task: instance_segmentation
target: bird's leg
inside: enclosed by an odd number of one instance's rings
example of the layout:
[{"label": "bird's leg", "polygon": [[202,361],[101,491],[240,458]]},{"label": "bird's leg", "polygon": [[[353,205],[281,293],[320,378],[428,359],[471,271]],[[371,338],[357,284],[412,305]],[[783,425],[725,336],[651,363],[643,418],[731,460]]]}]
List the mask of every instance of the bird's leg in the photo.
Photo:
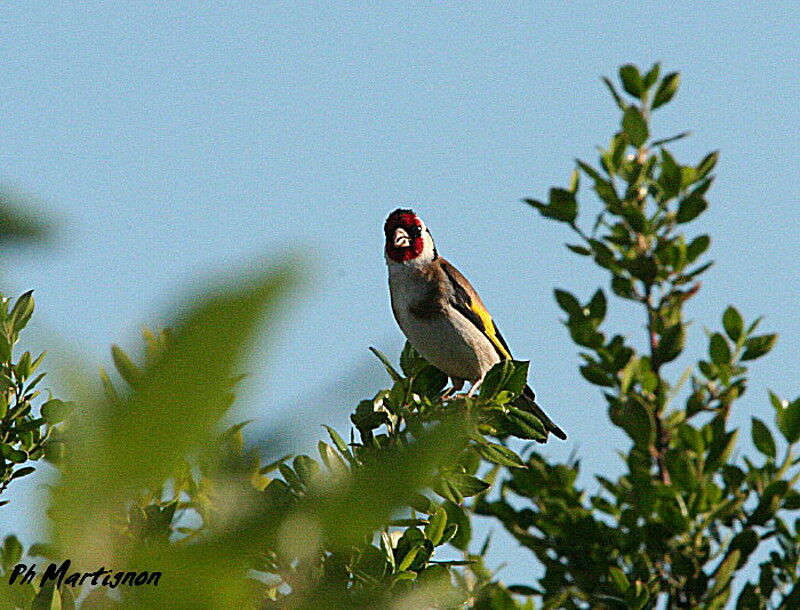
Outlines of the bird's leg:
[{"label": "bird's leg", "polygon": [[461,390],[465,382],[465,379],[455,378],[451,378],[452,387],[448,391],[443,397],[442,395],[442,400],[448,400],[454,396],[457,392]]},{"label": "bird's leg", "polygon": [[472,397],[476,391],[477,391],[481,384],[483,380],[483,377],[479,378],[479,379],[472,383],[472,385],[470,389],[467,393],[467,397]]}]

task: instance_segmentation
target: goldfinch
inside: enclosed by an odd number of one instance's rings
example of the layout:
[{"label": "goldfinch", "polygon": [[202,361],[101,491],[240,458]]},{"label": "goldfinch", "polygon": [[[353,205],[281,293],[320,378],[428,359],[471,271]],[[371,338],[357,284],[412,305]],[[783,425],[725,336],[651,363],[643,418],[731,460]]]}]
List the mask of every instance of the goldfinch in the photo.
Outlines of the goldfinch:
[{"label": "goldfinch", "polygon": [[[397,209],[389,215],[384,226],[385,240],[385,258],[387,262],[392,310],[399,326],[412,346],[429,362],[451,378],[454,392],[459,391],[467,380],[471,382],[470,397],[479,386],[485,375],[494,364],[512,357],[508,346],[477,293],[464,276],[451,264],[439,255],[430,232],[422,220],[411,209]],[[547,431],[564,440],[567,436],[543,411],[535,401],[535,394],[528,385],[513,405],[535,414],[543,423]]]}]

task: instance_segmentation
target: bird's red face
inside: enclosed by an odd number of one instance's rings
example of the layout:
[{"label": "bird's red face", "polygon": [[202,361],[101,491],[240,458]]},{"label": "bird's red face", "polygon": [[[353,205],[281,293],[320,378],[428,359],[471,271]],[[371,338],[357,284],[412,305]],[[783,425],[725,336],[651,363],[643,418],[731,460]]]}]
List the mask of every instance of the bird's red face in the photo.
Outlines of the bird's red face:
[{"label": "bird's red face", "polygon": [[385,253],[391,260],[401,263],[413,260],[420,256],[425,249],[425,239],[426,229],[420,218],[410,209],[397,209],[389,215],[384,225],[385,239]]}]

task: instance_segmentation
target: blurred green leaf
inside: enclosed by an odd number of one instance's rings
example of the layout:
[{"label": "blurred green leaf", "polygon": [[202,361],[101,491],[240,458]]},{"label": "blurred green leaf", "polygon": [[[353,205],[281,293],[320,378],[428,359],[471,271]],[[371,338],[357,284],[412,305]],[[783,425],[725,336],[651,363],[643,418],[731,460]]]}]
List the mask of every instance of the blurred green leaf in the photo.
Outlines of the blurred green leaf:
[{"label": "blurred green leaf", "polygon": [[51,425],[57,424],[65,420],[74,409],[74,405],[58,399],[52,399],[42,404],[41,409],[42,417]]},{"label": "blurred green leaf", "polygon": [[751,431],[753,443],[760,452],[768,457],[775,459],[777,454],[776,446],[769,428],[759,418],[751,417]]},{"label": "blurred green leaf", "polygon": [[613,584],[616,589],[619,593],[625,593],[629,587],[630,584],[626,576],[622,570],[615,566],[612,566],[609,571],[610,576]]},{"label": "blurred green leaf", "polygon": [[379,527],[389,516],[392,509],[410,501],[413,495],[433,482],[435,467],[444,467],[453,460],[466,441],[463,422],[447,421],[420,434],[420,438],[408,447],[395,447],[382,451],[380,462],[370,463],[354,472],[351,477],[344,478],[332,489],[323,494],[309,497],[308,508],[319,520],[326,539],[334,548],[354,543],[367,533]]},{"label": "blurred green leaf", "polygon": [[61,482],[54,495],[53,514],[62,542],[67,543],[77,559],[82,553],[92,553],[92,548],[84,543],[88,526],[130,496],[147,487],[159,484],[179,467],[189,452],[210,441],[214,437],[216,424],[230,404],[230,382],[254,337],[257,326],[265,316],[273,315],[281,296],[294,282],[295,273],[283,268],[251,277],[247,283],[237,287],[211,291],[190,305],[188,311],[176,325],[170,342],[161,356],[143,370],[140,382],[123,405],[105,404],[75,411],[81,415],[72,420],[71,445]]},{"label": "blurred green leaf", "polygon": [[665,76],[658,88],[653,99],[652,108],[655,109],[671,101],[678,89],[680,82],[680,75],[676,71]]},{"label": "blurred green leaf", "polygon": [[738,341],[742,334],[744,327],[744,321],[737,309],[732,306],[728,306],[723,315],[723,326],[729,338],[733,341]]},{"label": "blurred green leaf", "polygon": [[661,336],[659,343],[655,352],[656,360],[661,364],[670,362],[679,356],[683,350],[685,339],[685,329],[683,325],[679,323],[667,328]]},{"label": "blurred green leaf", "polygon": [[0,246],[10,242],[33,241],[40,241],[48,237],[50,230],[49,225],[42,219],[22,210],[22,206],[10,195],[6,193],[0,193]]},{"label": "blurred green leaf", "polygon": [[800,397],[789,404],[781,401],[773,394],[771,394],[773,405],[776,409],[776,422],[779,429],[788,443],[792,444],[800,440]]},{"label": "blurred green leaf", "polygon": [[731,354],[729,346],[725,338],[719,333],[713,333],[709,343],[709,354],[713,363],[719,366],[720,365],[728,364],[731,359]]},{"label": "blurred green leaf", "polygon": [[677,223],[686,223],[692,221],[704,211],[708,208],[708,204],[702,195],[694,193],[689,195],[680,202],[676,217]]},{"label": "blurred green leaf", "polygon": [[142,374],[138,367],[134,364],[123,350],[118,345],[112,345],[111,351],[115,367],[125,381],[132,387],[136,385],[141,378]]},{"label": "blurred green leaf", "polygon": [[637,67],[631,64],[625,64],[619,70],[619,76],[624,88],[626,92],[635,97],[640,98],[644,88],[642,78],[640,73]]},{"label": "blurred green leaf", "polygon": [[625,134],[631,144],[635,147],[641,147],[646,141],[649,136],[649,131],[647,123],[639,109],[633,106],[629,106],[625,111],[622,121],[622,127]]},{"label": "blurred green leaf", "polygon": [[626,109],[627,105],[620,95],[617,91],[612,82],[606,77],[602,77],[603,81],[607,87],[613,98],[619,108],[624,111]]},{"label": "blurred green leaf", "polygon": [[745,343],[745,349],[740,359],[744,361],[757,359],[765,355],[770,351],[771,351],[777,341],[777,334],[768,334],[749,338]]},{"label": "blurred green leaf", "polygon": [[563,311],[564,310],[569,316],[578,316],[582,315],[582,308],[579,302],[575,296],[568,292],[560,289],[555,289],[554,292],[556,300]]},{"label": "blurred green leaf", "polygon": [[700,162],[696,168],[696,179],[700,180],[706,177],[715,167],[719,157],[719,151],[715,151],[710,153]]},{"label": "blurred green leaf", "polygon": [[642,79],[643,83],[643,88],[646,90],[650,89],[655,83],[657,81],[660,74],[660,67],[661,67],[659,63],[655,63],[648,72],[644,75]]}]

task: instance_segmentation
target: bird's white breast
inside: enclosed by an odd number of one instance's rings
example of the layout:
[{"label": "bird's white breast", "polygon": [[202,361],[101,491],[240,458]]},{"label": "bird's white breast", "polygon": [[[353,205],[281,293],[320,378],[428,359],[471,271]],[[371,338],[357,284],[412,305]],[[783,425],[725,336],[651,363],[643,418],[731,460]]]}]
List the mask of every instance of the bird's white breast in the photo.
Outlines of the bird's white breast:
[{"label": "bird's white breast", "polygon": [[412,346],[429,362],[451,377],[475,381],[481,378],[499,359],[495,349],[481,331],[451,305],[447,304],[442,313],[421,316],[411,312],[429,299],[433,286],[419,272],[415,266],[389,262],[389,283],[393,310],[398,323]]}]

